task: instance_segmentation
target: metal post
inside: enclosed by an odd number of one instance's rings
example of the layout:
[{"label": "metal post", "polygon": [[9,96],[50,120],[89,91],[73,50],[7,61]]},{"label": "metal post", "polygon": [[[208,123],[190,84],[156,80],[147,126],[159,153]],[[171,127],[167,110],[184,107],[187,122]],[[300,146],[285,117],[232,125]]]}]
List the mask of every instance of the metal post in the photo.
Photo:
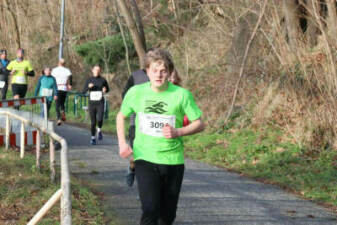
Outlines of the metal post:
[{"label": "metal post", "polygon": [[83,98],[84,97],[80,96],[79,107],[80,105],[79,109],[81,110],[83,106],[82,105]]},{"label": "metal post", "polygon": [[44,107],[43,105],[44,109],[44,123],[46,130],[48,127],[48,120],[47,105],[47,98],[45,97],[43,98],[44,102]]},{"label": "metal post", "polygon": [[74,98],[74,107],[73,105],[74,112],[73,112],[76,117],[77,115],[77,95],[75,95]]},{"label": "metal post", "polygon": [[41,132],[38,128],[37,130],[36,137],[36,168],[40,170],[40,166],[41,150]]},{"label": "metal post", "polygon": [[60,199],[62,195],[62,191],[61,189],[54,193],[53,195],[45,204],[39,211],[29,222],[27,225],[34,225],[38,224],[38,223],[50,210]]},{"label": "metal post", "polygon": [[10,119],[8,114],[6,117],[6,133],[5,138],[6,138],[5,142],[5,146],[8,151],[10,144]]},{"label": "metal post", "polygon": [[50,178],[51,178],[51,182],[55,183],[55,177],[56,173],[55,168],[55,152],[54,141],[51,137],[49,142],[50,148],[50,169],[51,173]]},{"label": "metal post", "polygon": [[66,141],[63,138],[60,142],[62,147],[61,152],[61,186],[62,190],[61,205],[61,225],[71,225],[72,218],[71,213],[72,208],[71,201],[71,191],[70,174],[68,160],[68,149]]},{"label": "metal post", "polygon": [[63,58],[63,47],[64,31],[64,20],[65,4],[65,0],[61,0],[61,15],[60,32],[60,37],[59,54],[59,59]]},{"label": "metal post", "polygon": [[108,103],[106,99],[104,97],[104,118],[107,119],[108,119],[108,112],[109,114],[108,107]]},{"label": "metal post", "polygon": [[21,122],[21,126],[20,139],[20,154],[21,160],[24,156],[25,146],[25,126],[24,122]]}]

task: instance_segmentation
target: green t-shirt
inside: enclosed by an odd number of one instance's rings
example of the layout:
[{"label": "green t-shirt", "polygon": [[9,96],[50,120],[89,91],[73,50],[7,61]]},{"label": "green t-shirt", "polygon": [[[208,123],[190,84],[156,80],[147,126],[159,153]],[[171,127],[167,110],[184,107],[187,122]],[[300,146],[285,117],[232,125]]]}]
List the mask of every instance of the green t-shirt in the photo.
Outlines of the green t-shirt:
[{"label": "green t-shirt", "polygon": [[197,106],[191,93],[185,89],[169,83],[167,90],[160,92],[155,92],[151,89],[150,82],[148,82],[143,84],[132,87],[127,93],[122,103],[121,110],[122,114],[127,117],[136,112],[136,135],[133,148],[133,155],[135,160],[143,160],[157,164],[172,165],[177,165],[184,164],[183,143],[181,137],[168,139],[162,136],[162,128],[166,123],[176,128],[182,128],[185,114],[191,122],[200,118],[202,114],[201,110]]},{"label": "green t-shirt", "polygon": [[7,69],[11,71],[13,70],[17,71],[12,75],[12,84],[27,84],[28,79],[27,75],[24,74],[23,71],[28,72],[34,71],[33,70],[33,68],[31,64],[28,60],[24,60],[20,62],[16,61],[18,60],[12,60],[7,67]]}]

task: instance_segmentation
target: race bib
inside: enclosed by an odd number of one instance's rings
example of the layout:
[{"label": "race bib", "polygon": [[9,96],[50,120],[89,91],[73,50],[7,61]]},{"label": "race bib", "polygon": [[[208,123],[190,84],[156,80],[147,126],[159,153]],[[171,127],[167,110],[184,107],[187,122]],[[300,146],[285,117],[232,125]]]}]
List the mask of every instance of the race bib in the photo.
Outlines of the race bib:
[{"label": "race bib", "polygon": [[5,86],[6,82],[4,81],[0,81],[0,88],[3,88]]},{"label": "race bib", "polygon": [[15,82],[21,84],[26,84],[26,77],[24,76],[18,76],[15,78]]},{"label": "race bib", "polygon": [[42,96],[49,97],[53,95],[53,89],[51,89],[43,88],[42,91]]},{"label": "race bib", "polygon": [[102,91],[91,91],[90,94],[90,100],[93,101],[100,101],[102,99],[103,95]]},{"label": "race bib", "polygon": [[157,137],[164,137],[162,131],[163,127],[167,124],[171,126],[171,127],[175,127],[175,123],[176,117],[174,116],[166,115],[154,114],[138,113],[139,126],[140,132],[147,135]]}]

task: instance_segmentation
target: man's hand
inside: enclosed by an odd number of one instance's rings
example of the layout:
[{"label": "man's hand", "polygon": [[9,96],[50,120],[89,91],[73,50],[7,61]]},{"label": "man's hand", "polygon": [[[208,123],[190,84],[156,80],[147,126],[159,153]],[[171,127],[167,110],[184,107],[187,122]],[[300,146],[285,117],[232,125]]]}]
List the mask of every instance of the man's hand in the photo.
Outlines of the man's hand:
[{"label": "man's hand", "polygon": [[67,90],[72,90],[72,86],[70,85],[69,84],[67,88],[69,89]]},{"label": "man's hand", "polygon": [[175,138],[180,136],[179,131],[178,129],[174,128],[167,124],[163,127],[163,133],[164,137],[168,139],[171,138]]},{"label": "man's hand", "polygon": [[123,144],[119,144],[119,155],[123,158],[128,158],[133,152],[131,148],[128,144],[124,143]]},{"label": "man's hand", "polygon": [[27,71],[23,70],[22,69],[22,73],[25,75],[27,75]]},{"label": "man's hand", "polygon": [[94,84],[93,83],[89,83],[88,86],[90,88],[94,87]]},{"label": "man's hand", "polygon": [[58,98],[57,96],[54,96],[54,97],[55,102]]},{"label": "man's hand", "polygon": [[102,93],[106,93],[107,89],[105,86],[104,86],[102,90],[104,92]]}]

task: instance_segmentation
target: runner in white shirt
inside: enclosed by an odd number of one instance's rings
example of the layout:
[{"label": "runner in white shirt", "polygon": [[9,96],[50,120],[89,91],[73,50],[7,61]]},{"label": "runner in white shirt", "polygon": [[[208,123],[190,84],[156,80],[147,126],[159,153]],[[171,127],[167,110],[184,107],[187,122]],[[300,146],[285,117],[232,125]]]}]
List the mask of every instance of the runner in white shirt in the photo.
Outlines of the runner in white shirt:
[{"label": "runner in white shirt", "polygon": [[[56,108],[57,116],[58,122],[57,120],[57,125],[61,125],[61,120],[64,121],[66,120],[65,113],[65,102],[68,90],[71,90],[72,86],[72,75],[71,71],[67,68],[65,66],[65,61],[62,57],[59,61],[58,66],[52,70],[52,76],[55,77],[57,83],[58,89],[58,97],[56,103]],[[61,114],[61,109],[62,111],[62,117]]]}]

